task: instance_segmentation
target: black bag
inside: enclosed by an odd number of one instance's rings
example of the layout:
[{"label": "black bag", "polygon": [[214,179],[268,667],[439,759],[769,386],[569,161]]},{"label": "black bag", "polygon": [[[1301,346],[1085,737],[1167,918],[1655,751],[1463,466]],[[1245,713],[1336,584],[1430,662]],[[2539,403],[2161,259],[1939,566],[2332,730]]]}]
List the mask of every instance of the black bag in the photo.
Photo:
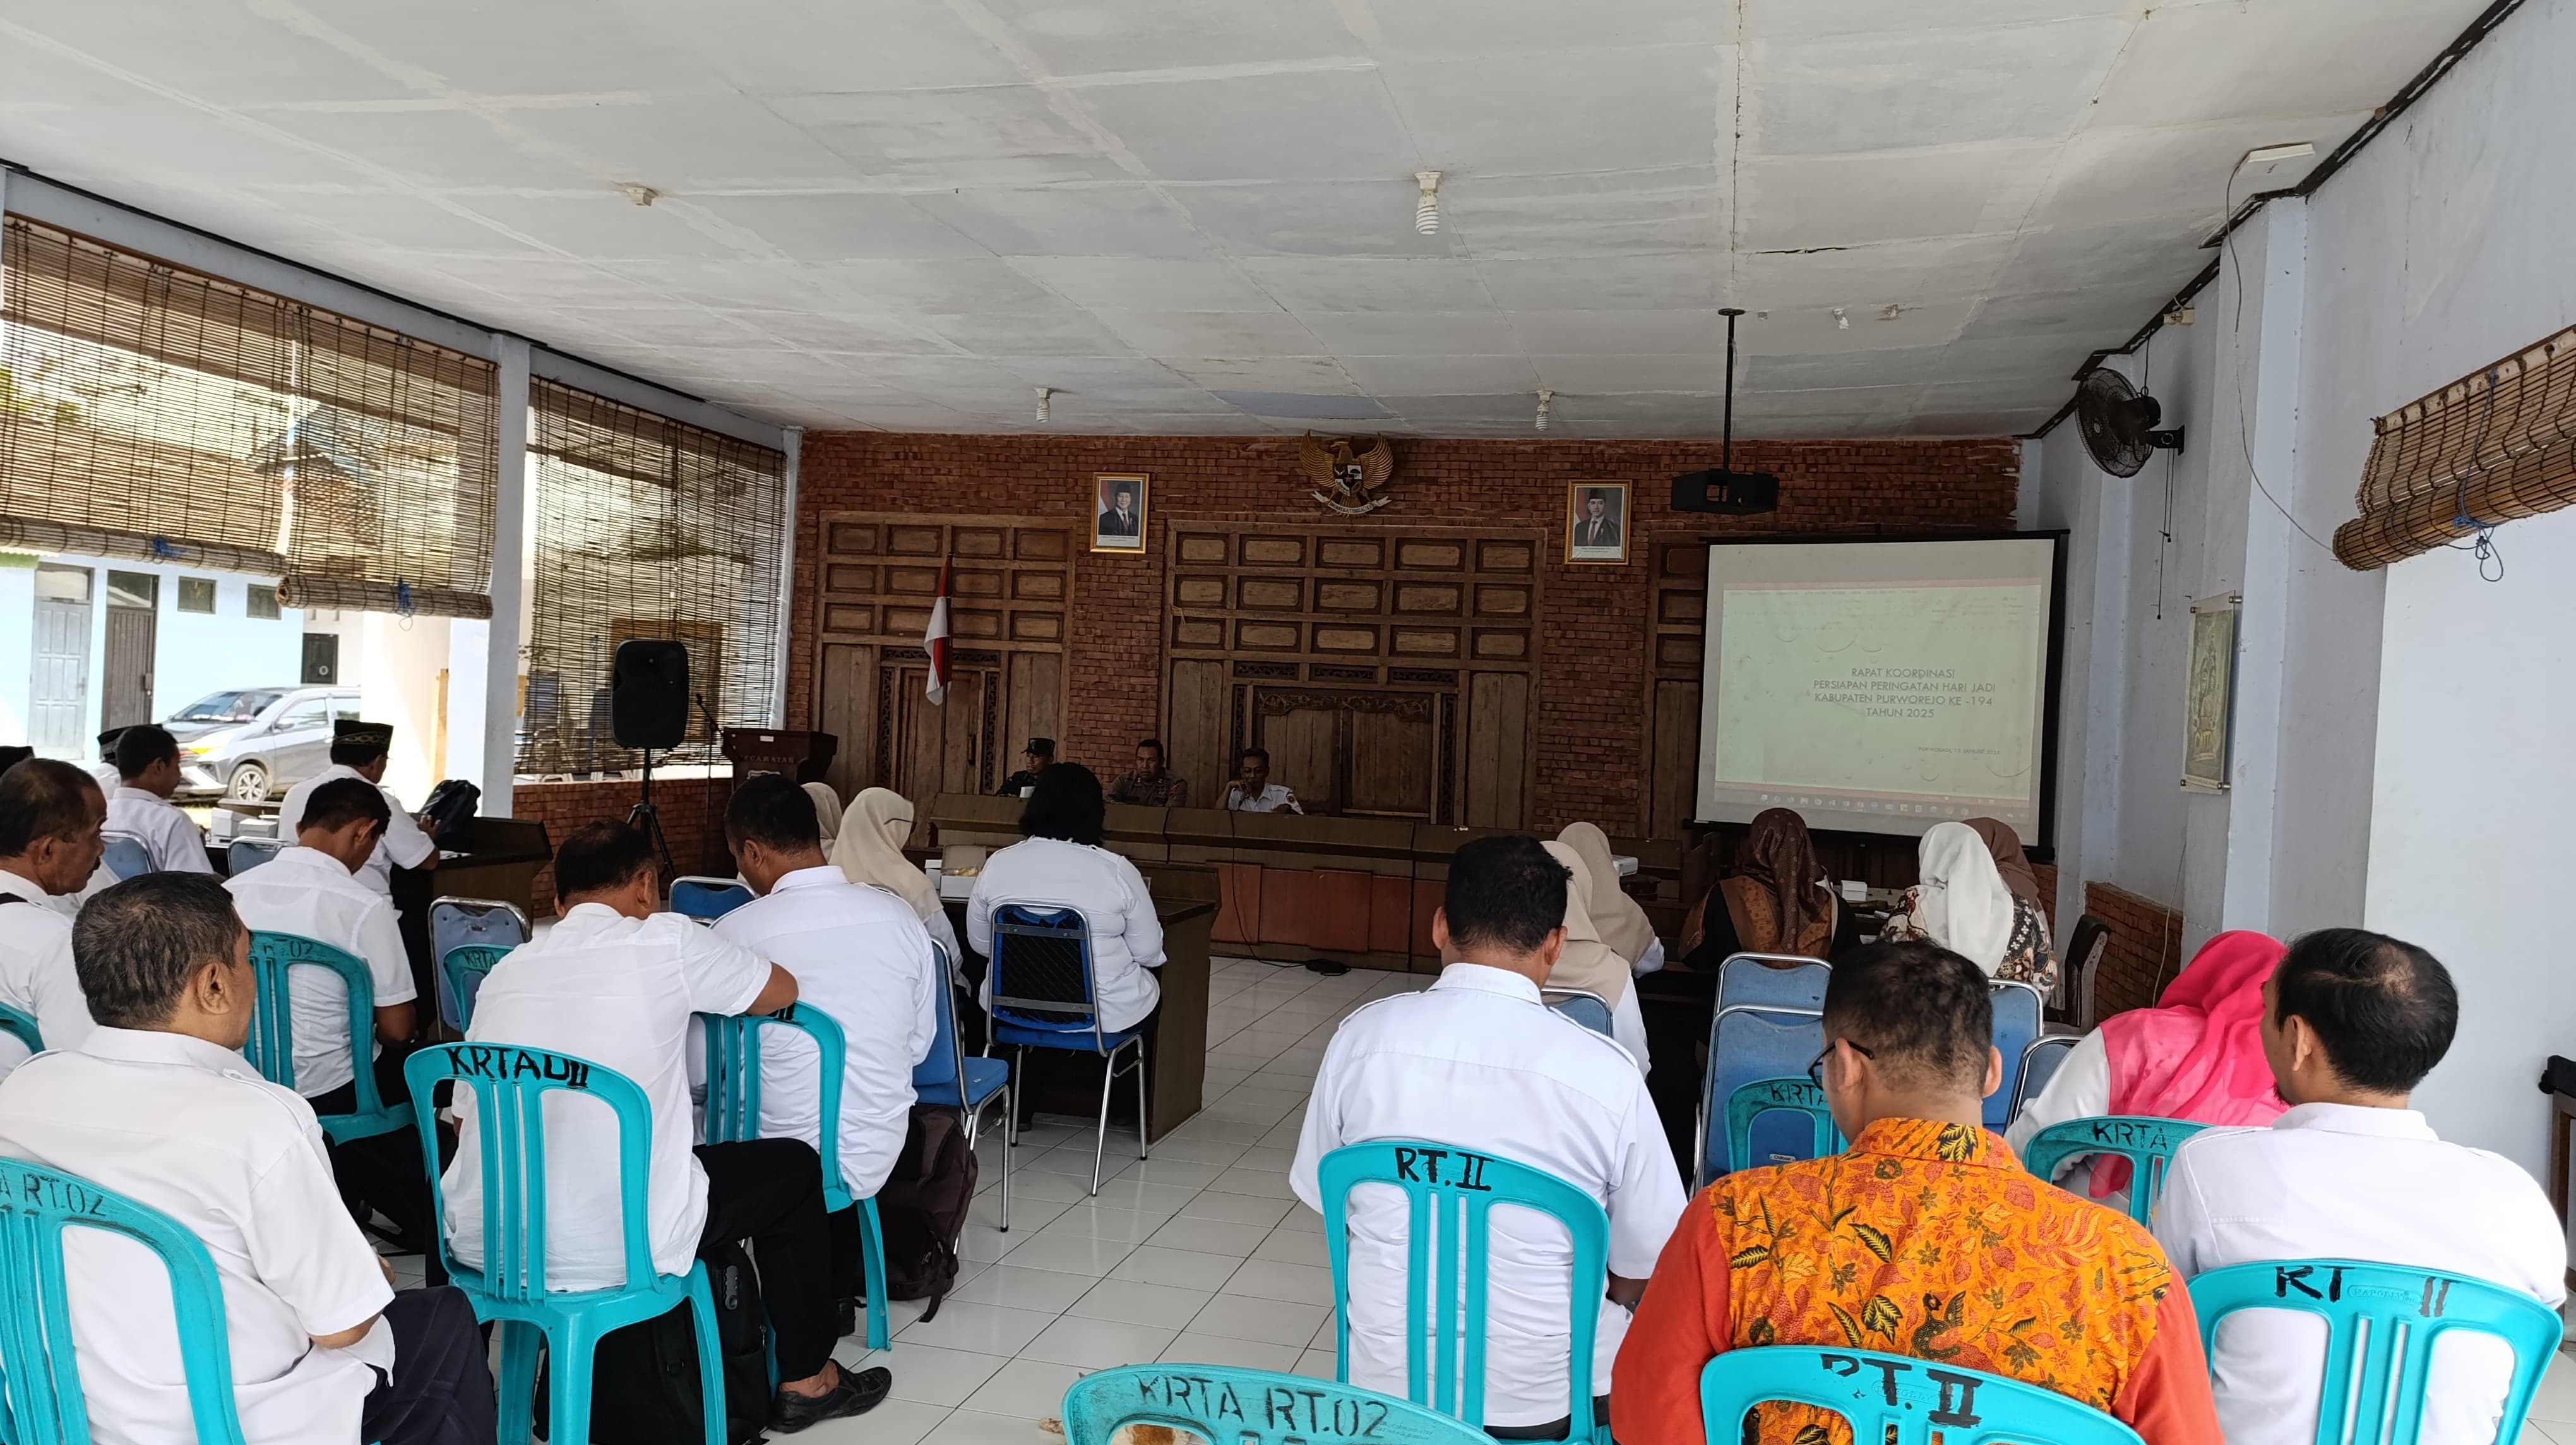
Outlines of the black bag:
[{"label": "black bag", "polygon": [[[591,1440],[596,1445],[703,1445],[704,1433],[697,1345],[690,1307],[684,1303],[661,1316],[609,1332],[598,1345],[593,1368]],[[740,1243],[729,1243],[707,1252],[725,1390],[726,1440],[732,1445],[760,1441],[767,1426],[771,1394],[768,1376],[769,1328],[750,1254]],[[535,1417],[541,1432],[548,1417],[548,1379],[540,1374]]]},{"label": "black bag", "polygon": [[955,1109],[917,1104],[911,1112],[906,1141],[894,1169],[876,1195],[884,1241],[889,1295],[896,1300],[929,1300],[922,1319],[934,1318],[940,1302],[954,1284],[958,1271],[957,1248],[978,1183],[979,1164]]},{"label": "black bag", "polygon": [[460,779],[448,779],[434,787],[420,811],[429,820],[428,831],[437,845],[443,848],[460,849],[464,847],[465,825],[476,815],[481,790],[476,784]]}]

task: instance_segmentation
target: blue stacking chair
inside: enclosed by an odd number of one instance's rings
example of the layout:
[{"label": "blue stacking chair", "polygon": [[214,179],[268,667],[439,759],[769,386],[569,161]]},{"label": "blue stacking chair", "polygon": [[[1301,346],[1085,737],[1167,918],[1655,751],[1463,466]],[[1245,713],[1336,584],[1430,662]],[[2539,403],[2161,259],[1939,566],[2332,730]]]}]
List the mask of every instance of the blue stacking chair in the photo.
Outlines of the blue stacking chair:
[{"label": "blue stacking chair", "polygon": [[226,861],[228,876],[236,877],[271,860],[288,845],[285,841],[273,838],[235,838],[226,849]]},{"label": "blue stacking chair", "polygon": [[2024,1050],[2017,1084],[2012,1096],[2009,1117],[2016,1121],[2032,1101],[2040,1096],[2080,1039],[2072,1034],[2050,1034],[2035,1040]]},{"label": "blue stacking chair", "polygon": [[1194,1364],[1152,1364],[1113,1367],[1080,1378],[1064,1391],[1060,1411],[1067,1445],[1109,1445],[1126,1424],[1155,1424],[1228,1445],[1297,1445],[1320,1440],[1366,1440],[1375,1445],[1492,1445],[1491,1437],[1457,1420],[1377,1392],[1308,1377],[1233,1366]]},{"label": "blue stacking chair", "polygon": [[1100,1027],[1087,922],[1077,910],[1036,908],[1006,903],[995,910],[989,979],[992,1025],[986,1051],[996,1042],[1014,1047],[1016,1060],[1031,1046],[1097,1054],[1105,1060],[1091,1193],[1098,1195],[1110,1093],[1119,1074],[1118,1056],[1131,1048],[1139,1111],[1139,1156],[1146,1157],[1149,1110],[1141,1029],[1109,1031]]},{"label": "blue stacking chair", "polygon": [[[1848,1145],[1831,1116],[1823,1090],[1804,1075],[1756,1081],[1736,1088],[1724,1105],[1729,1157],[1739,1169],[1789,1159],[1814,1158],[1842,1151]],[[1751,1138],[1756,1119],[1775,1110],[1803,1114],[1811,1120],[1812,1146],[1809,1153],[1767,1157],[1754,1153]]]},{"label": "blue stacking chair", "polygon": [[671,910],[704,924],[709,924],[734,909],[750,902],[754,896],[748,886],[736,880],[694,875],[675,878],[671,885],[669,895]]},{"label": "blue stacking chair", "polygon": [[141,839],[128,834],[110,833],[104,835],[103,863],[120,881],[155,871],[148,849]]},{"label": "blue stacking chair", "polygon": [[1984,1101],[1983,1119],[1990,1130],[2001,1131],[2011,1118],[2025,1051],[2044,1034],[2044,994],[2028,983],[1997,980],[1990,984],[1994,1043],[2002,1057],[2002,1077],[1997,1090]]},{"label": "blue stacking chair", "polygon": [[443,897],[433,900],[428,910],[431,955],[442,963],[438,979],[440,1014],[448,1026],[461,1032],[470,1016],[470,1003],[455,997],[452,976],[444,965],[451,950],[473,945],[496,945],[501,953],[531,940],[533,932],[526,914],[508,901],[459,897]]},{"label": "blue stacking chair", "polygon": [[1590,1030],[1608,1037],[1613,1034],[1613,1013],[1610,1005],[1598,995],[1587,991],[1571,989],[1548,988],[1542,990],[1542,1001],[1552,1010]]},{"label": "blue stacking chair", "polygon": [[0,1004],[0,1031],[15,1037],[26,1046],[31,1054],[43,1052],[44,1048],[37,1022],[32,1015],[13,1006]]},{"label": "blue stacking chair", "polygon": [[2113,1155],[2128,1160],[2132,1166],[2128,1212],[2141,1225],[2149,1223],[2174,1150],[2183,1141],[2207,1126],[2195,1122],[2136,1116],[2080,1118],[2047,1127],[2032,1137],[2023,1153],[2025,1168],[2044,1181],[2053,1181],[2067,1160],[2088,1155]]},{"label": "blue stacking chair", "polygon": [[1383,1184],[1403,1191],[1409,1208],[1405,1322],[1407,1397],[1479,1428],[1484,1422],[1490,1211],[1498,1203],[1543,1212],[1565,1227],[1571,1242],[1569,1286],[1569,1442],[1608,1441],[1608,1420],[1594,1417],[1593,1359],[1599,1307],[1607,1286],[1608,1216],[1599,1202],[1577,1187],[1535,1168],[1441,1144],[1415,1140],[1379,1140],[1337,1148],[1322,1159],[1318,1172],[1334,1286],[1338,1379],[1347,1384],[1349,1365],[1348,1194],[1358,1184]]},{"label": "blue stacking chair", "polygon": [[1823,960],[1800,955],[1739,952],[1728,956],[1720,965],[1716,1007],[1742,1007],[1812,1013],[1821,1011],[1831,966]]},{"label": "blue stacking chair", "polygon": [[1744,1415],[1758,1404],[1775,1401],[1807,1404],[1838,1413],[1848,1422],[1853,1439],[1873,1445],[1928,1445],[1937,1433],[1951,1445],[2044,1441],[2051,1445],[2143,1445],[2135,1431],[2106,1413],[2042,1386],[1927,1359],[1841,1347],[1782,1345],[1728,1350],[1712,1358],[1702,1373],[1700,1396],[1708,1445],[1737,1445]]},{"label": "blue stacking chair", "polygon": [[366,964],[345,951],[311,938],[281,932],[253,931],[250,950],[256,986],[252,1031],[243,1051],[264,1079],[294,1089],[293,1025],[287,979],[292,968],[322,968],[339,976],[347,996],[356,1108],[352,1113],[320,1116],[319,1123],[334,1142],[341,1143],[391,1132],[407,1126],[406,1112],[400,1104],[387,1106],[381,1098],[374,1071],[373,981]]},{"label": "blue stacking chair", "polygon": [[64,1264],[63,1236],[73,1227],[96,1229],[135,1241],[159,1257],[168,1275],[195,1437],[199,1445],[241,1445],[244,1439],[237,1416],[221,1279],[204,1245],[192,1232],[165,1214],[69,1173],[14,1159],[0,1160],[0,1292],[0,1374],[8,1383],[6,1424],[11,1445],[88,1445],[91,1436],[73,1341]]},{"label": "blue stacking chair", "polygon": [[829,1214],[857,1205],[862,1237],[863,1270],[867,1294],[867,1344],[870,1349],[890,1349],[882,1225],[875,1197],[854,1200],[841,1167],[839,1127],[846,1066],[846,1039],[839,1024],[818,1008],[801,1002],[773,1015],[697,1015],[705,1032],[705,1141],[708,1145],[759,1139],[762,1080],[760,1030],[770,1026],[793,1028],[808,1034],[818,1049],[820,1087],[819,1134],[825,1208]]},{"label": "blue stacking chair", "polygon": [[984,1109],[996,1102],[1000,1103],[1005,1152],[1001,1174],[1001,1232],[1009,1229],[1011,1168],[1009,1150],[1013,1148],[1010,1067],[1005,1061],[965,1055],[955,1025],[955,992],[950,984],[945,950],[933,942],[936,1035],[925,1058],[915,1066],[912,1077],[918,1103],[958,1110],[971,1148],[975,1146]]},{"label": "blue stacking chair", "polygon": [[[1801,1077],[1824,1045],[1820,1013],[1771,1007],[1733,1006],[1719,1009],[1712,1024],[1709,1060],[1700,1100],[1694,1189],[1738,1166],[1726,1134],[1726,1101],[1743,1085],[1778,1078]],[[1776,1139],[1794,1148],[1795,1133],[1780,1132]],[[1757,1148],[1755,1156],[1774,1151]]]},{"label": "blue stacking chair", "polygon": [[[659,1316],[686,1302],[695,1325],[706,1445],[725,1445],[724,1383],[708,1271],[695,1260],[686,1275],[657,1275],[646,1230],[651,1113],[641,1087],[616,1072],[572,1056],[506,1045],[458,1043],[427,1047],[406,1060],[405,1071],[425,1158],[437,1158],[433,1094],[439,1081],[456,1080],[455,1107],[475,1109],[483,1195],[484,1264],[479,1270],[456,1262],[442,1227],[437,1244],[442,1261],[483,1322],[498,1322],[503,1360],[498,1390],[501,1445],[526,1445],[531,1436],[537,1363],[541,1344],[550,1363],[550,1441],[588,1441],[595,1347],[612,1330]],[[589,1097],[613,1110],[618,1134],[626,1282],[622,1286],[582,1291],[549,1291],[546,1285],[545,1096],[558,1090]],[[446,1219],[443,1179],[432,1170],[433,1218]]]},{"label": "blue stacking chair", "polygon": [[2242,1309],[2290,1310],[2320,1316],[2328,1323],[2315,1441],[2322,1445],[2416,1445],[2431,1362],[2438,1337],[2455,1330],[2498,1336],[2513,1349],[2516,1364],[2496,1440],[2510,1443],[2519,1437],[2536,1393],[2559,1345],[2563,1327],[2556,1313],[2523,1292],[2470,1277],[2392,1265],[2324,1258],[2243,1264],[2209,1271],[2189,1282],[2205,1351],[2213,1358],[2219,1321]]},{"label": "blue stacking chair", "polygon": [[485,977],[513,949],[505,946],[489,944],[465,944],[447,950],[440,958],[441,1009],[451,1027],[462,1033],[470,1024],[475,1001]]}]

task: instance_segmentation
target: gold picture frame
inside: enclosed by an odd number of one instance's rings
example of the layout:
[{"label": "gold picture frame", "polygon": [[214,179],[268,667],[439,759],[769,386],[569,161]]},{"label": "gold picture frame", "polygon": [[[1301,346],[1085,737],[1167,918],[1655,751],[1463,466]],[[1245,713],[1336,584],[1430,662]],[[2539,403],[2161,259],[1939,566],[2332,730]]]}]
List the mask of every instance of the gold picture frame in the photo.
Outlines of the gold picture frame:
[{"label": "gold picture frame", "polygon": [[[1630,482],[1579,481],[1568,483],[1564,523],[1567,529],[1564,559],[1568,565],[1625,565],[1629,559],[1629,543],[1633,525]],[[1593,510],[1596,502],[1600,505],[1597,516]]]},{"label": "gold picture frame", "polygon": [[[1145,542],[1149,527],[1150,475],[1140,473],[1097,473],[1092,501],[1093,523],[1090,551],[1142,558],[1145,554]],[[1129,494],[1133,509],[1122,513],[1116,504],[1120,493]]]},{"label": "gold picture frame", "polygon": [[2232,593],[2198,601],[2192,605],[2185,706],[2186,712],[2181,786],[2187,791],[2207,793],[2227,792],[2232,751],[2233,687],[2236,673],[2238,624],[2241,596]]}]

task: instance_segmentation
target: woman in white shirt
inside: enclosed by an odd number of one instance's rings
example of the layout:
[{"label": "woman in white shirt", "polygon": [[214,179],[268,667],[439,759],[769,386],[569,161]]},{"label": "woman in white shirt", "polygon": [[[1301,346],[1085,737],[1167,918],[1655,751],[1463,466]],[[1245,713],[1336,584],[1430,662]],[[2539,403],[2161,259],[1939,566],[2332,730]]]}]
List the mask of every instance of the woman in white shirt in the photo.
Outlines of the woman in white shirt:
[{"label": "woman in white shirt", "polygon": [[[1151,972],[1165,961],[1162,931],[1145,881],[1132,862],[1100,846],[1105,818],[1104,794],[1096,775],[1081,765],[1058,762],[1041,773],[1020,819],[1025,841],[991,854],[977,880],[967,908],[968,944],[977,954],[992,956],[994,910],[1005,904],[1080,910],[1089,930],[1095,994],[1103,1030],[1117,1031],[1135,1027],[1151,1015],[1159,1000],[1159,986]],[[988,970],[980,997],[988,1011],[991,1006],[991,978]]]}]

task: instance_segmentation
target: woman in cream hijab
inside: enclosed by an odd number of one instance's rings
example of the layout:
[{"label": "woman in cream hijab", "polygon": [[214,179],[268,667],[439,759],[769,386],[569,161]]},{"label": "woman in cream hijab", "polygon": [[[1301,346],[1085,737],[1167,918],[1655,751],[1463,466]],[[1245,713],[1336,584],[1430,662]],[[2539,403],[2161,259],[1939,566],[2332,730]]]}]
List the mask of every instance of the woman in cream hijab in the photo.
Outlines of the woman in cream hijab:
[{"label": "woman in cream hijab", "polygon": [[1603,939],[1587,906],[1594,886],[1590,870],[1578,850],[1563,842],[1547,842],[1541,846],[1571,874],[1563,923],[1567,936],[1547,986],[1591,992],[1609,1003],[1612,1010],[1612,1038],[1632,1055],[1642,1075],[1648,1068],[1648,1053],[1642,1014],[1632,984],[1629,962]]},{"label": "woman in cream hijab", "polygon": [[945,951],[951,982],[963,984],[962,959],[954,927],[924,870],[904,856],[901,846],[913,828],[915,807],[899,794],[885,788],[869,788],[856,795],[842,819],[832,858],[850,881],[890,891],[910,904],[934,941]]},{"label": "woman in cream hijab", "polygon": [[843,805],[837,793],[830,785],[820,782],[808,782],[801,786],[814,802],[820,829],[821,847],[826,863],[834,858],[843,815]]},{"label": "woman in cream hijab", "polygon": [[1585,820],[1566,825],[1557,840],[1577,852],[1591,880],[1584,901],[1603,942],[1627,961],[1634,975],[1657,972],[1666,962],[1662,945],[1642,907],[1621,888],[1615,859],[1606,833],[1597,825]]},{"label": "woman in cream hijab", "polygon": [[1927,940],[1967,957],[1991,978],[2030,983],[2045,993],[2054,988],[2057,969],[2044,915],[2032,902],[2009,891],[1985,839],[1963,822],[1942,822],[1925,833],[1919,849],[1919,883],[1909,891],[1881,934],[1882,941]]}]

